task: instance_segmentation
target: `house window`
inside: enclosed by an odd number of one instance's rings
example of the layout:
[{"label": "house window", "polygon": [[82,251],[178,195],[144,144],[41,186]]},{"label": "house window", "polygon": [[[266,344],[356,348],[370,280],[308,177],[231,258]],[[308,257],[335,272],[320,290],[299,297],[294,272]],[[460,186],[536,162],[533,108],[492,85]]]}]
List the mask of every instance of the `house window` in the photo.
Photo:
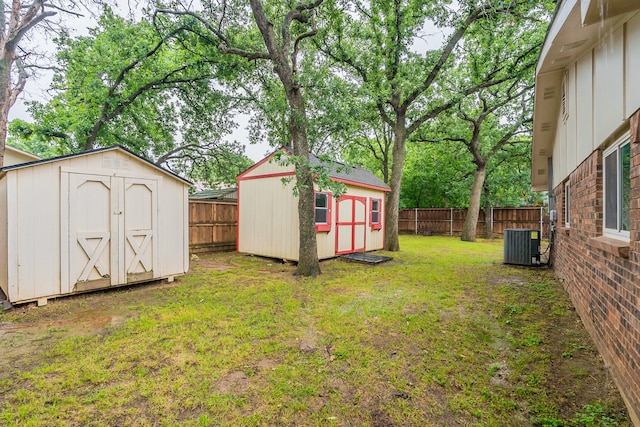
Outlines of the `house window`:
[{"label": "house window", "polygon": [[375,230],[376,229],[381,229],[381,199],[375,199],[373,197],[370,201],[370,221],[371,229]]},{"label": "house window", "polygon": [[627,136],[605,151],[604,156],[604,234],[614,237],[629,239],[630,235],[630,220],[629,216],[630,210],[630,148],[629,137]]},{"label": "house window", "polygon": [[331,203],[332,201],[331,194],[326,192],[315,192],[315,217],[316,231],[320,232],[327,231],[331,231]]},{"label": "house window", "polygon": [[565,211],[564,209],[565,217],[565,227],[570,227],[570,205],[571,201],[570,194],[570,183],[568,180],[565,184],[565,206],[564,204]]}]

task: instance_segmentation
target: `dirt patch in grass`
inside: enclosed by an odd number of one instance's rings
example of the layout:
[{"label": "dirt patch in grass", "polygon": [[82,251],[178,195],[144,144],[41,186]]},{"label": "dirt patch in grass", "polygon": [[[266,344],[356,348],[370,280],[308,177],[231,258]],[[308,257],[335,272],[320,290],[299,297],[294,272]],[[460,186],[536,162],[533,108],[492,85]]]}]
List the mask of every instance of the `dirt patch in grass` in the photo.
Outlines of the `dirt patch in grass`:
[{"label": "dirt patch in grass", "polygon": [[240,371],[232,371],[223,377],[217,384],[216,389],[218,393],[225,394],[241,394],[245,392],[249,386],[249,378],[244,372]]},{"label": "dirt patch in grass", "polygon": [[221,260],[219,253],[203,253],[199,254],[192,254],[190,258],[190,268],[189,272],[192,273],[199,271],[205,271],[210,270],[221,271],[221,272],[230,270],[237,267],[226,262]]}]

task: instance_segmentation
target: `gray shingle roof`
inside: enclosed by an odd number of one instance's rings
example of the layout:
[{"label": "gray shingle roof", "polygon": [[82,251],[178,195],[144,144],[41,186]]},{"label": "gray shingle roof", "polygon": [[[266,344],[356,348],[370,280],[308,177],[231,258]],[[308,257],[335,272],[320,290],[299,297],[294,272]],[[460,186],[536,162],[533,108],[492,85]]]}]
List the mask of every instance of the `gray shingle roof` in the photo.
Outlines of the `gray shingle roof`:
[{"label": "gray shingle roof", "polygon": [[358,184],[364,184],[370,186],[378,187],[388,191],[391,191],[390,187],[370,171],[359,167],[346,165],[343,163],[334,161],[329,163],[321,162],[317,156],[311,154],[309,155],[311,165],[316,166],[321,165],[330,168],[329,176],[339,180],[349,181]]},{"label": "gray shingle roof", "polygon": [[221,189],[209,189],[200,191],[190,195],[189,198],[192,199],[199,199],[206,200],[208,199],[237,200],[237,188],[233,188]]}]

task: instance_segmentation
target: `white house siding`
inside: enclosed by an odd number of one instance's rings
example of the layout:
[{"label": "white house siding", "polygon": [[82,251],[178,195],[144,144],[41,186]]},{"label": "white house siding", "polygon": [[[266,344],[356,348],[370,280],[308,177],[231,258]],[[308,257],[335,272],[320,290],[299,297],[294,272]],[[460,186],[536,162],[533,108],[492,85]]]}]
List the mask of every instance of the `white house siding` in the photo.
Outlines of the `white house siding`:
[{"label": "white house siding", "polygon": [[275,158],[270,157],[264,159],[256,164],[242,175],[246,178],[268,175],[273,174],[279,174],[294,173],[294,166],[290,165],[284,166],[278,162]]},{"label": "white house siding", "polygon": [[593,66],[593,59],[591,49],[584,56],[577,61],[576,66],[576,80],[575,78],[576,89],[573,94],[577,101],[578,97],[580,101],[575,103],[575,108],[576,128],[576,141],[579,141],[576,161],[580,162],[588,157],[595,148],[593,136],[593,88],[592,84]]},{"label": "white house siding", "polygon": [[[2,180],[0,178],[0,288],[6,297],[7,291],[7,283],[6,279],[8,274],[8,265],[6,261],[2,262],[4,260],[8,260],[7,223],[7,207],[6,203],[7,199],[7,190],[6,179]],[[0,297],[4,297],[1,294]]]},{"label": "white house siding", "polygon": [[553,149],[553,188],[561,183],[596,149],[611,141],[629,116],[640,107],[640,80],[636,75],[640,65],[640,13],[604,34],[601,42],[586,51],[582,56],[565,68],[567,79],[567,100],[568,116],[566,121],[558,108],[556,133]]},{"label": "white house siding", "polygon": [[560,120],[556,129],[555,144],[553,148],[553,154],[552,159],[553,163],[554,179],[559,182],[562,182],[562,177],[567,177],[567,161],[565,157],[567,153],[566,132],[566,125]]},{"label": "white house siding", "polygon": [[629,20],[626,25],[625,32],[626,37],[625,44],[625,112],[624,116],[629,118],[640,106],[640,78],[638,78],[638,70],[640,70],[640,14],[637,14]]},{"label": "white house siding", "polygon": [[[183,274],[188,270],[188,250],[187,183],[118,148],[47,161],[6,170],[6,175],[0,181],[0,196],[6,203],[6,217],[0,232],[4,269],[0,270],[0,286],[12,302],[19,302],[57,296],[84,290]],[[94,283],[92,288],[82,289],[80,281],[75,289],[75,279],[82,270],[85,255],[77,240],[73,240],[77,230],[110,231],[119,218],[113,211],[119,197],[128,208],[122,220],[123,227],[130,231],[122,231],[120,236],[111,235],[100,260],[109,275]],[[136,253],[128,238],[143,246],[143,238],[139,229],[151,226],[153,235],[148,243],[150,250],[142,255],[142,263],[153,263],[153,273],[143,274],[141,264],[135,263]],[[153,194],[154,206],[130,209],[133,199],[153,198],[140,189],[148,187]],[[91,186],[73,192],[73,184],[87,178]],[[123,195],[111,191],[110,185],[117,181],[125,190]],[[116,256],[122,268],[122,274],[110,270]],[[89,281],[104,277],[94,268],[87,277]],[[131,262],[131,272],[124,266],[124,262]],[[80,199],[85,201],[80,204],[74,203]]]},{"label": "white house siding", "polygon": [[594,68],[593,72],[594,102],[594,116],[599,119],[594,121],[594,138],[598,145],[610,136],[612,130],[621,125],[624,119],[624,82],[623,29],[620,27],[606,36],[601,43],[594,48]]}]

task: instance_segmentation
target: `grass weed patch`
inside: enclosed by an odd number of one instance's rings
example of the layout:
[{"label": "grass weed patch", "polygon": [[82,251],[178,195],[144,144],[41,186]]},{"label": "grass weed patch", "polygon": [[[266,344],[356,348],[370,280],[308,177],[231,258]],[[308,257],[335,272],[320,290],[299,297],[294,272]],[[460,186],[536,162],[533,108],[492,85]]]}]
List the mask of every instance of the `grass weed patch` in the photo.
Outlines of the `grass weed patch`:
[{"label": "grass weed patch", "polygon": [[[25,307],[1,315],[0,321],[17,331],[3,336],[2,346],[23,349],[14,359],[23,361],[0,373],[0,424],[7,425],[337,425],[568,425],[629,425],[622,402],[561,287],[550,271],[502,265],[502,240],[469,243],[446,237],[401,236],[401,253],[387,253],[395,259],[375,267],[337,259],[321,262],[323,274],[314,279],[293,277],[293,266],[274,260],[233,253],[211,255],[174,285],[146,286],[52,301],[45,309]],[[126,320],[84,334],[59,319],[72,318],[78,310],[111,310],[117,305],[127,312]],[[53,328],[46,327],[54,318],[59,320]]]}]

